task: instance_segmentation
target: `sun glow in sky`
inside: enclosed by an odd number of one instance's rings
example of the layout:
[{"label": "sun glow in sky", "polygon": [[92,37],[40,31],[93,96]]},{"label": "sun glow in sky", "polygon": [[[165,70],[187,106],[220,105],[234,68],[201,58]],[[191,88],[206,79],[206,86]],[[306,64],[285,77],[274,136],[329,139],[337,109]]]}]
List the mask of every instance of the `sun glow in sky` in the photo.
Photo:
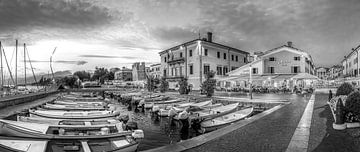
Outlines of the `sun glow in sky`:
[{"label": "sun glow in sky", "polygon": [[[352,48],[359,45],[360,33],[360,2],[356,0],[251,0],[183,0],[179,1],[171,0],[0,0],[0,40],[3,44],[9,60],[14,50],[15,39],[19,39],[19,50],[22,50],[23,42],[27,44],[33,65],[38,73],[46,73],[50,70],[48,61],[55,47],[57,48],[53,58],[54,62],[53,66],[55,71],[69,70],[73,71],[82,70],[92,70],[96,66],[109,68],[126,66],[130,67],[133,62],[140,61],[150,63],[156,63],[160,61],[158,52],[184,42],[192,40],[198,37],[199,31],[203,37],[207,31],[213,32],[214,41],[249,52],[264,51],[283,45],[288,41],[292,41],[296,47],[305,50],[311,54],[317,66],[330,66],[339,63],[345,54],[350,52]],[[19,65],[23,64],[23,59],[19,56]]]}]

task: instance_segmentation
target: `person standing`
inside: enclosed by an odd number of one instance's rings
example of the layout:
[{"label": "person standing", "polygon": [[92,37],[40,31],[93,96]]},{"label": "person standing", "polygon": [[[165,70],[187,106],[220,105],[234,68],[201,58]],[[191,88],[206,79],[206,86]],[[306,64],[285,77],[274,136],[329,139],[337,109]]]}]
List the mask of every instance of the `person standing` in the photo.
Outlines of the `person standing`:
[{"label": "person standing", "polygon": [[329,91],[329,99],[328,100],[330,101],[332,99],[333,95],[332,91],[330,89]]}]

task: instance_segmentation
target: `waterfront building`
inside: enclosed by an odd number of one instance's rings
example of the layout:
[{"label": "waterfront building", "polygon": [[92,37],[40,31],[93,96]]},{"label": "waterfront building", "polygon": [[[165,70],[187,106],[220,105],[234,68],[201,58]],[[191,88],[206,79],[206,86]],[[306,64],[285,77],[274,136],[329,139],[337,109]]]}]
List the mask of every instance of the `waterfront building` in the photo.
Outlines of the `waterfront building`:
[{"label": "waterfront building", "polygon": [[122,69],[119,69],[119,70],[115,72],[114,77],[115,80],[128,81],[132,81],[132,74],[133,70],[125,67],[122,67]]},{"label": "waterfront building", "polygon": [[146,80],[146,73],[149,69],[145,66],[145,62],[137,62],[133,64],[132,67],[132,80],[135,81],[141,81]]},{"label": "waterfront building", "polygon": [[320,67],[316,68],[316,76],[321,79],[326,80],[329,78],[330,73],[329,72],[329,68],[323,67]]},{"label": "waterfront building", "polygon": [[359,62],[358,64],[359,53],[360,45],[355,48],[352,48],[351,52],[347,55],[343,57],[345,58],[341,61],[341,65],[343,66],[343,75],[346,77],[357,77],[359,74]]},{"label": "waterfront building", "polygon": [[155,64],[150,65],[149,75],[154,76],[152,77],[156,78],[160,79],[162,76],[161,68],[161,64],[159,63]]},{"label": "waterfront building", "polygon": [[339,78],[343,73],[343,66],[339,65],[335,65],[329,68],[329,78],[332,80]]},{"label": "waterfront building", "polygon": [[221,44],[212,41],[212,32],[207,32],[207,38],[199,39],[192,40],[184,43],[165,50],[158,53],[160,54],[161,60],[161,66],[162,76],[166,78],[169,83],[169,88],[173,89],[178,87],[177,84],[181,78],[188,78],[188,82],[194,90],[199,90],[201,85],[204,80],[205,82],[205,76],[207,72],[212,71],[216,72],[215,78],[218,79],[225,76],[228,72],[236,69],[246,64],[249,53],[244,51]]},{"label": "waterfront building", "polygon": [[[253,56],[253,61],[235,70],[228,73],[229,77],[225,81],[234,81],[237,83],[227,84],[233,86],[224,86],[227,87],[248,87],[250,71],[252,75],[253,84],[256,86],[279,87],[285,87],[290,88],[294,86],[296,82],[292,81],[294,76],[301,74],[301,77],[312,79],[316,79],[315,72],[314,64],[312,58],[310,54],[304,51],[294,47],[292,42],[288,42],[287,44],[264,52],[255,52]],[[307,84],[309,85],[313,82],[307,82],[301,84],[303,85]]]}]

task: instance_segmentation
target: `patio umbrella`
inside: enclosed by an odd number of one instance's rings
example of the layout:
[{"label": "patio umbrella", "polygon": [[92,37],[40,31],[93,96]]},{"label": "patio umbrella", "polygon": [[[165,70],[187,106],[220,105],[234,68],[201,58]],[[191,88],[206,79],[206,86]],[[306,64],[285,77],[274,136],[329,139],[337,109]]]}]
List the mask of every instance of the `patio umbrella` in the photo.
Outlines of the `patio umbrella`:
[{"label": "patio umbrella", "polygon": [[292,77],[292,79],[309,79],[307,80],[311,79],[315,80],[315,79],[317,80],[320,79],[316,76],[306,73],[300,73]]}]

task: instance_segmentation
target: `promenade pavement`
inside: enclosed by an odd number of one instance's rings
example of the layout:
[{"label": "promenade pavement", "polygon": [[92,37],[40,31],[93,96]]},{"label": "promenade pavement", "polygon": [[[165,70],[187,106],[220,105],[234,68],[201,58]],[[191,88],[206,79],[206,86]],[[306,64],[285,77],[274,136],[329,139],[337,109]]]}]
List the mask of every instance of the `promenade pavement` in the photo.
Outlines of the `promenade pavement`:
[{"label": "promenade pavement", "polygon": [[317,93],[315,97],[315,103],[314,107],[313,116],[310,132],[310,137],[308,151],[311,152],[360,152],[360,137],[356,138],[351,137],[346,130],[342,131],[333,130],[332,125],[334,119],[332,115],[331,110],[327,104],[328,94],[322,93]]},{"label": "promenade pavement", "polygon": [[259,152],[257,151],[275,152],[286,151],[291,139],[298,124],[303,114],[305,108],[310,98],[310,95],[303,96],[295,95],[287,95],[288,100],[292,103],[266,116],[259,120],[242,127],[234,131],[219,138],[210,141],[204,144],[185,151],[190,152],[242,152],[240,151],[249,152]]}]

